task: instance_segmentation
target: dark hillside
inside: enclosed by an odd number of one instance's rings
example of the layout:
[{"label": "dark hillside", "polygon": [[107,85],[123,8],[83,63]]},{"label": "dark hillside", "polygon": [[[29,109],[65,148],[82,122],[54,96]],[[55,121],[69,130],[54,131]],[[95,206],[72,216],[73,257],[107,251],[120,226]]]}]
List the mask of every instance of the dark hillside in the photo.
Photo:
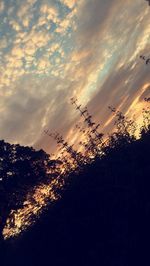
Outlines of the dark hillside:
[{"label": "dark hillside", "polygon": [[70,184],[63,197],[53,208],[46,212],[33,228],[18,239],[6,243],[4,256],[5,262],[1,265],[28,266],[64,265],[67,266],[116,266],[139,265],[148,265],[149,240],[148,231],[150,220],[150,159],[149,155],[150,145],[150,136],[148,132],[139,140],[120,148],[110,150],[107,156],[102,159],[98,159],[81,173],[71,177]]}]

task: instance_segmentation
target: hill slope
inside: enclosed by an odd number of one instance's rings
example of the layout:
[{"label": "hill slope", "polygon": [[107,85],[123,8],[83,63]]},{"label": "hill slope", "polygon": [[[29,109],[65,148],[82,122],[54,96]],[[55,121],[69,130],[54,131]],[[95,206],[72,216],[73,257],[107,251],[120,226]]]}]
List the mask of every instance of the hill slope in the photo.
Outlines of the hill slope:
[{"label": "hill slope", "polygon": [[[146,254],[148,254],[148,239],[147,230],[149,226],[150,218],[150,181],[149,177],[150,169],[150,159],[149,155],[150,145],[150,137],[148,133],[141,139],[125,147],[110,151],[108,155],[102,159],[96,161],[82,172],[71,177],[70,185],[64,194],[62,199],[52,208],[44,214],[34,227],[29,230],[26,234],[15,240],[6,243],[4,255],[4,260],[3,265],[40,266],[45,266],[49,265],[56,266],[62,265],[69,266],[105,266],[149,265]],[[140,253],[136,253],[141,242]]]}]

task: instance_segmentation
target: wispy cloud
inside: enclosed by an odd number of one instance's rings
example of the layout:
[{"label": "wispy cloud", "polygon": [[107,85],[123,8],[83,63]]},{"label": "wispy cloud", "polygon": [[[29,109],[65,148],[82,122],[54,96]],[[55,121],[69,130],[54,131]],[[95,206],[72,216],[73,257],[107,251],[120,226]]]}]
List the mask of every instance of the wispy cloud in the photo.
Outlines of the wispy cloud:
[{"label": "wispy cloud", "polygon": [[[39,148],[43,147],[47,151],[54,151],[55,145],[43,133],[44,127],[58,131],[70,140],[78,138],[73,129],[76,122],[80,119],[70,104],[70,98],[75,95],[82,104],[87,104],[95,119],[101,121],[104,126],[103,130],[109,131],[112,125],[112,121],[107,105],[118,107],[129,115],[135,114],[139,116],[143,105],[141,98],[147,90],[149,82],[149,68],[143,65],[139,58],[140,53],[147,53],[150,42],[150,12],[147,4],[143,0],[131,1],[108,0],[104,1],[100,0],[70,0],[50,1],[29,0],[7,6],[1,0],[0,11],[3,22],[1,29],[2,39],[0,46],[0,55],[1,59],[0,68],[0,81],[1,91],[0,116],[1,128],[0,137],[12,142],[17,142],[28,145],[34,145]],[[138,108],[136,113],[136,104]]]}]

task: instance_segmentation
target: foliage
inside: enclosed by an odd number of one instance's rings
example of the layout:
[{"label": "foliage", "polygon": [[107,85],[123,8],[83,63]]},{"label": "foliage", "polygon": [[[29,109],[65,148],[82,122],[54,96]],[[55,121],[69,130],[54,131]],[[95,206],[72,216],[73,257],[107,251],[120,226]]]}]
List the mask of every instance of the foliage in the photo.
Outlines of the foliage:
[{"label": "foliage", "polygon": [[[63,179],[63,184],[67,185],[71,176],[75,173],[79,173],[84,172],[86,168],[96,162],[100,162],[104,157],[109,158],[110,154],[115,154],[121,150],[120,156],[124,156],[126,153],[126,147],[137,142],[135,134],[137,127],[135,121],[126,117],[119,111],[112,107],[109,107],[115,119],[115,130],[108,136],[104,136],[104,134],[99,131],[100,123],[96,124],[93,119],[88,110],[87,107],[83,108],[78,104],[76,99],[70,99],[73,105],[79,113],[84,122],[83,127],[78,124],[76,127],[81,134],[81,140],[79,144],[80,148],[82,148],[80,152],[74,149],[74,146],[69,144],[59,133],[50,133],[49,131],[45,131],[46,134],[55,139],[59,148],[59,157],[55,160],[50,160],[49,156],[42,150],[36,152],[33,148],[23,147],[19,145],[13,145],[0,141],[0,193],[1,201],[0,208],[1,228],[0,226],[1,233],[7,218],[11,210],[15,210],[21,207],[27,196],[27,192],[34,191],[35,187],[40,184],[49,184],[49,180],[56,180],[56,185],[53,186],[58,195],[66,188],[59,185]],[[141,139],[145,139],[146,135],[149,139],[150,127],[150,110],[148,108],[143,110],[143,125],[141,128]],[[109,163],[109,170],[110,170],[114,162],[112,159]],[[149,104],[149,98],[144,100]],[[128,154],[128,158],[132,155]]]},{"label": "foliage", "polygon": [[[70,171],[74,170],[78,167],[81,167],[84,163],[84,159],[83,155],[79,152],[78,152],[73,148],[73,144],[72,146],[68,144],[68,142],[64,140],[62,136],[58,133],[49,133],[49,131],[45,131],[46,134],[51,137],[57,142],[58,146],[60,146],[60,154],[58,158],[56,159],[61,160],[61,161],[63,165],[64,174],[67,175],[67,173],[70,173]],[[66,152],[68,156],[66,158]]]},{"label": "foliage", "polygon": [[[84,166],[90,164],[96,160],[101,158],[111,152],[112,150],[115,151],[121,148],[124,148],[130,144],[136,141],[136,137],[137,125],[136,121],[127,117],[121,112],[116,109],[116,108],[109,106],[110,111],[114,117],[114,130],[110,135],[106,136],[101,132],[99,130],[101,123],[95,123],[92,116],[89,112],[87,107],[82,107],[75,98],[71,98],[71,103],[79,113],[84,122],[82,127],[79,123],[75,126],[78,131],[79,129],[80,137],[79,147],[82,152],[79,152],[74,149],[73,145],[69,145],[69,143],[63,139],[63,137],[58,133],[49,133],[49,131],[45,131],[45,133],[54,138],[60,148],[60,154],[59,158],[63,162],[64,172],[65,175],[69,174],[73,171],[84,169]],[[143,109],[143,125],[141,126],[139,134],[141,137],[145,134],[149,135],[150,129],[150,110],[148,106],[146,109]],[[145,102],[150,103],[150,98],[144,98]]]},{"label": "foliage", "polygon": [[[150,169],[150,159],[149,155],[150,143],[150,135],[143,135],[142,138],[134,141],[125,142],[125,146],[117,144],[106,156],[96,157],[92,163],[86,165],[82,171],[71,173],[68,180],[70,180],[61,200],[57,201],[53,207],[49,206],[49,208],[41,217],[39,221],[22,236],[7,242],[11,251],[11,258],[7,258],[11,265],[20,266],[20,260],[22,266],[31,266],[34,264],[37,266],[46,265],[50,261],[51,265],[56,266],[64,265],[69,266],[79,266],[120,265],[125,266],[130,265],[131,257],[127,254],[133,254],[134,265],[148,265],[149,257],[149,241],[150,203],[150,195],[149,191],[150,183],[149,175]],[[137,244],[142,243],[139,254],[137,252]]]},{"label": "foliage", "polygon": [[46,182],[51,178],[51,168],[53,168],[53,164],[50,160],[49,155],[42,150],[36,151],[32,148],[7,143],[2,140],[0,142],[0,223],[0,232],[1,234],[9,213],[13,208],[13,210],[17,209],[21,207],[25,199],[28,192],[33,189],[35,185]]},{"label": "foliage", "polygon": [[80,144],[81,145],[83,146],[85,150],[85,154],[88,159],[92,158],[101,154],[101,149],[103,142],[103,133],[99,132],[100,123],[97,124],[94,122],[91,114],[89,114],[87,107],[83,108],[83,109],[81,108],[82,106],[78,104],[77,99],[71,98],[71,102],[74,107],[75,105],[75,109],[79,111],[80,114],[83,119],[85,124],[87,125],[87,129],[85,128],[82,129],[79,125],[76,125],[76,129],[77,127],[85,136],[85,141],[81,141]]},{"label": "foliage", "polygon": [[[145,135],[149,134],[150,130],[150,108],[148,107],[146,108],[144,108],[143,111],[143,124],[141,130],[141,137]],[[148,103],[150,102],[150,98],[146,98],[145,101],[149,102]]]}]

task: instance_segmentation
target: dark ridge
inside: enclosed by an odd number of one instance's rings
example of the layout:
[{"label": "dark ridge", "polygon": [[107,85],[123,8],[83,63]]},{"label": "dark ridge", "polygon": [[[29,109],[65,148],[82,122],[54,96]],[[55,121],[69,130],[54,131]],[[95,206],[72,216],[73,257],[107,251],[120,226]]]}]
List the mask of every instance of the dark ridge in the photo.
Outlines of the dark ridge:
[{"label": "dark ridge", "polygon": [[16,210],[22,207],[25,200],[28,192],[33,192],[35,187],[40,184],[43,183],[47,184],[49,182],[54,178],[54,169],[56,178],[57,176],[56,166],[62,162],[55,160],[51,160],[50,155],[46,154],[43,150],[36,151],[31,147],[25,147],[18,144],[10,144],[4,141],[5,140],[0,140],[0,242],[3,240],[2,233],[11,210]]},{"label": "dark ridge", "polygon": [[150,158],[149,154],[150,146],[150,135],[149,132],[143,135],[141,139],[122,147],[110,150],[106,157],[96,160],[79,174],[75,174],[70,177],[70,183],[61,200],[57,202],[54,206],[44,213],[39,221],[23,235],[15,240],[6,241],[3,247],[3,266],[49,266],[110,266],[149,265],[149,240],[148,229],[150,225]]}]

